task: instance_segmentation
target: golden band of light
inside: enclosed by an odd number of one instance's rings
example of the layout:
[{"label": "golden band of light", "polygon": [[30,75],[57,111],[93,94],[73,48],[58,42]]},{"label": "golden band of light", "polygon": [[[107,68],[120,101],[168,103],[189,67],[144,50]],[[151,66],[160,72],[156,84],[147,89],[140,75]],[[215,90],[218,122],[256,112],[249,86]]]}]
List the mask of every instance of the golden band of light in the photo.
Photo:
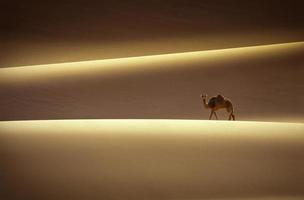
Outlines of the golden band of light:
[{"label": "golden band of light", "polygon": [[174,68],[183,67],[188,64],[197,63],[201,63],[216,62],[220,60],[238,59],[240,57],[248,57],[273,55],[304,47],[304,42],[295,42],[291,43],[286,43],[254,46],[211,50],[177,53],[132,57],[98,60],[49,64],[24,66],[4,68],[0,69],[0,82],[7,82],[25,80],[32,80],[43,79],[51,77],[56,78],[63,78],[67,76],[80,75],[92,75],[96,74],[100,75],[117,74],[124,74],[132,72],[152,70],[166,67],[167,68],[172,67]]},{"label": "golden band of light", "polygon": [[191,120],[155,119],[79,119],[75,120],[38,120],[16,121],[4,121],[0,122],[1,131],[9,133],[59,133],[82,133],[86,132],[93,133],[101,133],[105,134],[112,133],[118,133],[125,134],[129,133],[136,134],[160,134],[164,132],[167,134],[183,134],[187,135],[192,134],[204,134],[211,135],[215,134],[224,135],[230,134],[231,137],[237,136],[254,137],[260,137],[266,139],[272,135],[279,139],[294,137],[303,141],[304,137],[303,133],[304,127],[303,123],[264,122],[230,121]]}]

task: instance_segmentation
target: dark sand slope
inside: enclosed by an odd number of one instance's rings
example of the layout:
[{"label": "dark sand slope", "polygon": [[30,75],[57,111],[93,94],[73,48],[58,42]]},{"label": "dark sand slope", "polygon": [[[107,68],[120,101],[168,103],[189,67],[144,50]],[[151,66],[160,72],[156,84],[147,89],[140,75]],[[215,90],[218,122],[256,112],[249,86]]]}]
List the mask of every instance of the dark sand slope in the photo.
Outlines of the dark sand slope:
[{"label": "dark sand slope", "polygon": [[[236,116],[238,120],[294,121],[304,122],[304,83],[303,79],[304,71],[304,42],[292,43],[241,48],[162,55],[70,63],[30,66],[6,68],[0,69],[0,120],[38,119],[70,119],[93,118],[157,118],[206,119],[210,112],[202,109],[200,95],[203,92],[213,95],[220,93],[229,97],[236,106]],[[227,113],[219,112],[220,119],[227,119]]]},{"label": "dark sand slope", "polygon": [[231,199],[272,200],[276,199],[285,200],[304,199],[304,125],[300,123],[233,122],[193,120],[56,120],[54,121],[26,121],[0,122],[0,150],[1,193],[5,198],[0,199],[99,199],[159,199],[173,200],[182,199],[211,199],[218,198]]},{"label": "dark sand slope", "polygon": [[236,0],[231,1],[209,0],[155,0],[151,1],[135,0],[92,0],[88,2],[83,0],[63,1],[12,0],[8,1],[1,1],[0,19],[1,23],[0,44],[0,67],[49,63],[57,63],[71,61],[89,60],[157,54],[202,50],[228,48],[242,46],[249,46],[262,44],[291,42],[304,40],[304,17],[303,12],[304,2],[300,0],[285,1],[271,0],[256,0],[252,1]]}]

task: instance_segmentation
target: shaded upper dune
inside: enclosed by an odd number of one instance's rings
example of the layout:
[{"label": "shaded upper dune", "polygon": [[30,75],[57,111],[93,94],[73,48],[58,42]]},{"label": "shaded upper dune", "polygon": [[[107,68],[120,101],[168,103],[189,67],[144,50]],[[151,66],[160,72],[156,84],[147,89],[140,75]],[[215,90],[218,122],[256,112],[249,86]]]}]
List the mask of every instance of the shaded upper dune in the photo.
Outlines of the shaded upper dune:
[{"label": "shaded upper dune", "polygon": [[1,2],[0,19],[1,23],[0,44],[0,67],[62,62],[93,59],[124,57],[165,53],[223,48],[271,43],[291,42],[304,40],[304,18],[302,9],[304,5],[302,0],[285,1],[267,0],[244,1],[240,0],[229,1],[207,0],[170,0],[166,1],[156,0],[151,1],[129,0],[93,0],[89,2],[81,0],[65,1],[56,2],[52,1],[38,1],[34,0],[22,1],[11,0]]}]

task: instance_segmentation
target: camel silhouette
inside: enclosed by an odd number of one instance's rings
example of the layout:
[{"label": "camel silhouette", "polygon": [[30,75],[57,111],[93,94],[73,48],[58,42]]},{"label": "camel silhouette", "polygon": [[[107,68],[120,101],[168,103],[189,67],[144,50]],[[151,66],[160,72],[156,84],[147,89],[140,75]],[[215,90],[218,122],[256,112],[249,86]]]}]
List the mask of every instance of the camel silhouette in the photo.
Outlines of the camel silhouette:
[{"label": "camel silhouette", "polygon": [[203,104],[206,109],[211,109],[209,120],[212,118],[213,114],[215,115],[216,119],[218,119],[217,115],[215,111],[220,110],[218,109],[226,108],[226,109],[229,114],[229,118],[227,119],[231,120],[231,119],[235,120],[235,118],[233,106],[230,100],[226,98],[219,94],[210,98],[208,98],[207,94],[202,94],[201,97],[203,100]]}]

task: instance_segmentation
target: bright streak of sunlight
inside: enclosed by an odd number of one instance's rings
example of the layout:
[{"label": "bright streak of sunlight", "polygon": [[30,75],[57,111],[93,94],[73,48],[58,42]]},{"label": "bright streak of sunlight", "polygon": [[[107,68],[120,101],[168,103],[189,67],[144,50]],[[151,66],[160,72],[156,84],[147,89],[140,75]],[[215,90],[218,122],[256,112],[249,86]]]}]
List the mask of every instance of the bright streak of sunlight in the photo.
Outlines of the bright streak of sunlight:
[{"label": "bright streak of sunlight", "polygon": [[23,81],[42,80],[42,81],[51,78],[63,79],[68,76],[70,77],[79,75],[83,76],[88,75],[90,76],[95,75],[107,76],[113,74],[118,74],[122,75],[130,73],[143,72],[149,72],[154,69],[161,70],[165,70],[169,68],[174,68],[174,69],[187,66],[187,64],[199,63],[203,68],[205,63],[225,61],[233,59],[237,59],[247,57],[253,58],[258,55],[259,56],[275,55],[284,52],[289,52],[290,50],[304,47],[304,42],[295,42],[291,43],[288,43],[243,47],[223,49],[177,53],[133,57],[121,58],[98,60],[75,62],[51,64],[24,66],[4,68],[0,69],[0,81],[9,82]]}]

